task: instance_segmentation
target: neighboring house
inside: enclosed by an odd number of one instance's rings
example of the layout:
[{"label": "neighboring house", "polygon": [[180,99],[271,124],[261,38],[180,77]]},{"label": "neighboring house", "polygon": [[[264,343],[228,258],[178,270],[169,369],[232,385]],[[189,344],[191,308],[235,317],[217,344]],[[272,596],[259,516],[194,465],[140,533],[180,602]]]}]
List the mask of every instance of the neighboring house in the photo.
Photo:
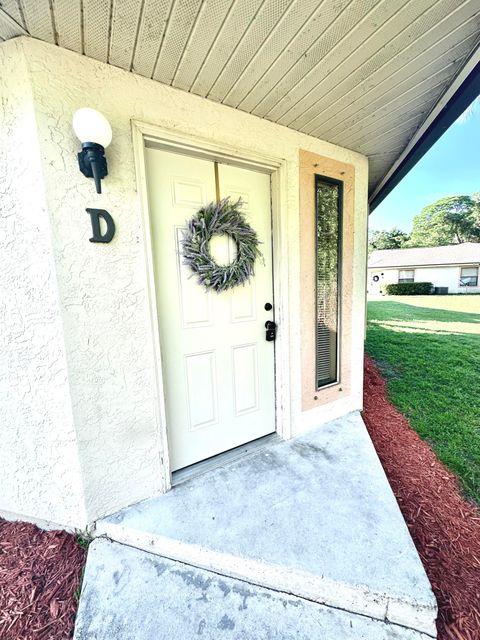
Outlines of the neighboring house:
[{"label": "neighboring house", "polygon": [[408,282],[431,282],[434,288],[441,288],[441,293],[480,293],[479,273],[480,259],[480,243],[467,242],[461,244],[433,247],[411,248],[384,250],[376,250],[371,253],[368,262],[368,293],[373,294],[379,294],[383,284]]},{"label": "neighboring house", "polygon": [[[1,357],[0,515],[105,535],[115,540],[113,557],[94,560],[102,544],[91,544],[84,589],[103,577],[83,606],[103,606],[110,589],[115,591],[104,617],[91,611],[78,623],[77,638],[147,638],[166,638],[201,637],[396,638],[422,639],[435,635],[435,600],[361,418],[365,304],[367,215],[466,107],[477,93],[479,2],[360,2],[304,0],[159,1],[155,0],[3,0],[0,10]],[[262,256],[249,283],[218,294],[199,285],[184,261],[181,232],[202,206],[228,196],[243,199],[245,217],[258,236]],[[72,115],[85,106],[103,113],[113,129],[101,194],[79,170]],[[82,173],[104,172],[103,148],[110,142],[109,125],[95,114],[75,127],[84,146]],[[219,262],[229,262],[236,249],[223,236],[209,246]],[[163,556],[162,561],[141,562],[145,551]],[[132,615],[141,617],[141,632],[135,632]]]}]

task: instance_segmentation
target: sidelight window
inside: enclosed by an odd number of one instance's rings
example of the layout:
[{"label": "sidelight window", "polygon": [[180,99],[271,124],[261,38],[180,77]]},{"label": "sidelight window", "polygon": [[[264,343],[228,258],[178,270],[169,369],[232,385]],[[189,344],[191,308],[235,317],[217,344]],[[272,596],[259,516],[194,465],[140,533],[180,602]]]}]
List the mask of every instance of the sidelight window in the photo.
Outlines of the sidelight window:
[{"label": "sidelight window", "polygon": [[339,341],[340,319],[341,279],[342,220],[343,182],[316,175],[315,180],[316,257],[316,383],[318,388],[339,381]]}]

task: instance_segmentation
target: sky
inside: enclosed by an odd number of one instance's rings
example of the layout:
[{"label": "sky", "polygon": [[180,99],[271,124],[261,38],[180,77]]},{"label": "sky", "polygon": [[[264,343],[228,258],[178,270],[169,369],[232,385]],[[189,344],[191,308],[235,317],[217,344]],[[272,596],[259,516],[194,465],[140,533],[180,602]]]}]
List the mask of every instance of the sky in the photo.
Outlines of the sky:
[{"label": "sky", "polygon": [[389,229],[397,227],[407,232],[411,231],[413,218],[424,207],[443,197],[454,195],[470,195],[475,192],[480,192],[480,99],[477,99],[470,109],[451,126],[409,173],[370,215],[369,225],[371,230]]}]

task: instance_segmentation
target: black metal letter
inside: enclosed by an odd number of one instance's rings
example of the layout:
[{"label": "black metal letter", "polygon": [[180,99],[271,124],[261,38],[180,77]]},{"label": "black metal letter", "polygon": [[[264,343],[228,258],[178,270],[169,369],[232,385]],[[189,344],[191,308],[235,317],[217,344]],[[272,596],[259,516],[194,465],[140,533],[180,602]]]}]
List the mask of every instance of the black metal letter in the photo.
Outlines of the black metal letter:
[{"label": "black metal letter", "polygon": [[[115,224],[113,219],[109,213],[105,210],[99,209],[87,208],[86,210],[89,214],[91,218],[93,236],[90,240],[90,242],[103,243],[109,243],[115,235]],[[100,216],[104,220],[107,226],[106,232],[102,236],[100,225]]]}]

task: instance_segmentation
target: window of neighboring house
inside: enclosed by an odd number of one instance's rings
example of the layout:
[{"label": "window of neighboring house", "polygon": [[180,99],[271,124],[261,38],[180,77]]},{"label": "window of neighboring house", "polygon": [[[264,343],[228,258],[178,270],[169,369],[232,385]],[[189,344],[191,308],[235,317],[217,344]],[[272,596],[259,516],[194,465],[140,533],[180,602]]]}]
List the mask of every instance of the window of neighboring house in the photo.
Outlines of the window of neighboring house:
[{"label": "window of neighboring house", "polygon": [[338,381],[339,369],[339,340],[341,276],[342,216],[343,182],[316,175],[315,182],[316,257],[316,384],[318,388]]},{"label": "window of neighboring house", "polygon": [[398,279],[398,283],[403,283],[414,282],[414,270],[400,270],[399,272]]},{"label": "window of neighboring house", "polygon": [[461,269],[460,280],[460,286],[478,286],[478,267],[466,267]]}]

